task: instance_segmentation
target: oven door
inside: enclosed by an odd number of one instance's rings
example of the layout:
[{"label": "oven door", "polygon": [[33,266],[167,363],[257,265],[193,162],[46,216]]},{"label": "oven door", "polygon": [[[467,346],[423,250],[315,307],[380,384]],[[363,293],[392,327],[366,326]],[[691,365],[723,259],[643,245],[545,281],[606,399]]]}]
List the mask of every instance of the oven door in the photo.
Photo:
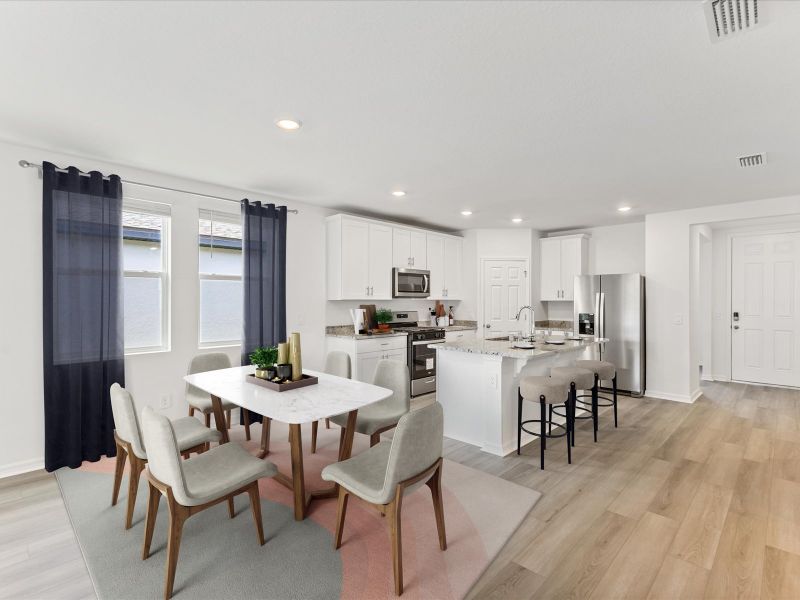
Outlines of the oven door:
[{"label": "oven door", "polygon": [[432,377],[436,372],[436,349],[427,347],[432,344],[443,343],[445,340],[424,340],[412,342],[411,360],[410,364],[411,378],[413,380]]},{"label": "oven door", "polygon": [[393,282],[393,297],[397,298],[404,297],[414,297],[427,298],[430,293],[429,289],[430,283],[430,272],[426,270],[405,269],[401,268],[394,268],[392,280]]}]

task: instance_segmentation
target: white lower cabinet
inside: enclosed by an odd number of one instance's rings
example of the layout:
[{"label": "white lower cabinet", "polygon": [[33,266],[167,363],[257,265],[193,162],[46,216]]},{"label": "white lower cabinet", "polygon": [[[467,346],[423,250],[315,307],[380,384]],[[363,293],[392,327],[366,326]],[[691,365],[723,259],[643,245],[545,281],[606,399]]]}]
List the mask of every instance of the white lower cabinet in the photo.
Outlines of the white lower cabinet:
[{"label": "white lower cabinet", "polygon": [[399,361],[407,365],[407,335],[401,335],[387,337],[376,336],[359,339],[334,336],[326,336],[327,351],[337,350],[347,352],[351,360],[352,378],[367,383],[372,382],[378,362],[383,359]]}]

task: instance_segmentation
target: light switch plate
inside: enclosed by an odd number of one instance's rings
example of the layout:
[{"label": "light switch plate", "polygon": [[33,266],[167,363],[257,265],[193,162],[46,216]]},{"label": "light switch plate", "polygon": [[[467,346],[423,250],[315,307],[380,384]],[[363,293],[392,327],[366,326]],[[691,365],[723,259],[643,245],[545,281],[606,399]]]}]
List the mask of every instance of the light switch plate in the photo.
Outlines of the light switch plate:
[{"label": "light switch plate", "polygon": [[679,313],[676,313],[673,317],[672,321],[674,325],[682,325],[683,323],[683,315]]}]

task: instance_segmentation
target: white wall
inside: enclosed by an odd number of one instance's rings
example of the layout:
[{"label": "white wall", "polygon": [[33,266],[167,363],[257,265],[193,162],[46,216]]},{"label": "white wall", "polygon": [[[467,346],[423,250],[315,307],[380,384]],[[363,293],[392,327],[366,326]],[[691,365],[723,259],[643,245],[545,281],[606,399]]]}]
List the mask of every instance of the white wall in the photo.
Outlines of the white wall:
[{"label": "white wall", "polygon": [[[700,323],[691,323],[692,242],[690,232],[691,225],[717,223],[735,220],[785,216],[794,220],[800,215],[800,195],[647,215],[645,222],[645,270],[647,281],[647,393],[651,396],[688,402],[697,396],[698,391],[694,380],[691,359],[691,326],[700,327]],[[714,270],[715,289],[720,283],[720,275],[716,266]],[[714,307],[715,341],[718,331],[716,315],[719,309]],[[718,260],[719,249],[712,252]],[[715,370],[719,367],[715,356]]]},{"label": "white wall", "polygon": [[[3,291],[0,295],[0,315],[4,316],[0,339],[0,379],[4,382],[0,402],[0,477],[41,467],[43,463],[42,324],[41,183],[33,169],[21,169],[17,163],[21,158],[39,163],[48,160],[62,166],[74,165],[86,171],[94,169],[119,174],[122,178],[236,198],[243,197],[270,202],[268,197],[74,156],[0,142],[0,198],[4,219],[4,246],[14,251],[2,253]],[[198,285],[197,219],[199,208],[238,212],[237,204],[139,187],[123,186],[124,194],[134,194],[139,198],[166,202],[172,205],[172,347],[170,352],[132,356],[126,358],[126,382],[140,407],[146,404],[157,406],[164,394],[172,398],[172,407],[164,412],[172,417],[186,415],[182,378],[191,356],[197,353]],[[302,334],[304,362],[311,368],[323,366],[326,300],[324,285],[324,218],[328,212],[319,208],[292,202],[289,206],[300,210],[300,214],[288,216],[287,263],[287,329]],[[226,349],[235,365],[239,363],[239,347]]]}]

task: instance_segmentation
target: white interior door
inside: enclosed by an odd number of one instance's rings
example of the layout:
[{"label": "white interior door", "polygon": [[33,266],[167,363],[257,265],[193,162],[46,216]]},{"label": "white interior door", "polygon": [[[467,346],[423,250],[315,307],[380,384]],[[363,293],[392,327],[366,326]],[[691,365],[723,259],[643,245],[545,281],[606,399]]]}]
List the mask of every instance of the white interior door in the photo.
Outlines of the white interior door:
[{"label": "white interior door", "polygon": [[483,270],[483,331],[486,338],[506,335],[512,331],[520,331],[527,332],[529,314],[527,310],[522,320],[516,321],[515,317],[520,308],[528,304],[528,293],[529,287],[527,275],[527,265],[525,260],[485,260]]},{"label": "white interior door", "polygon": [[732,379],[742,381],[800,387],[800,369],[797,364],[800,357],[800,336],[798,330],[798,315],[800,307],[800,233],[770,234],[734,237],[732,241]]}]

